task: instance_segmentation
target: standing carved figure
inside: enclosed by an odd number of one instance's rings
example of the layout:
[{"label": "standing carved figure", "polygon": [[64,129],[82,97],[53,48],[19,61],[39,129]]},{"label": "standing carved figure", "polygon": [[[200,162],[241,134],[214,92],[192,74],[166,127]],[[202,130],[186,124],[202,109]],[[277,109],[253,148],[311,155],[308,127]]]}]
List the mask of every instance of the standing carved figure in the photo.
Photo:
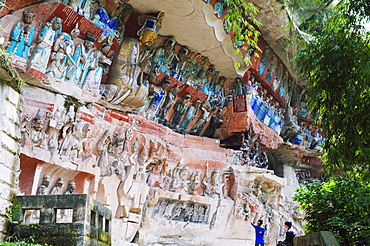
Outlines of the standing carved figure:
[{"label": "standing carved figure", "polygon": [[149,93],[153,95],[153,99],[152,99],[147,111],[147,118],[151,120],[152,120],[156,117],[158,110],[160,110],[165,101],[167,93],[167,89],[169,86],[171,82],[170,81],[165,79],[162,83],[161,86],[156,86],[152,85]]},{"label": "standing carved figure", "polygon": [[59,17],[54,17],[51,22],[46,24],[39,34],[38,37],[38,43],[29,61],[28,67],[30,68],[35,65],[35,68],[41,70],[45,70],[47,66],[51,52],[51,48],[54,42],[57,38],[62,29],[62,24],[63,20]]},{"label": "standing carved figure", "polygon": [[253,162],[255,161],[255,159],[258,155],[259,142],[257,141],[255,141],[253,146],[250,151],[249,156],[250,161]]},{"label": "standing carved figure", "polygon": [[101,49],[94,50],[92,54],[92,58],[87,75],[82,84],[82,89],[88,91],[94,92],[98,92],[103,73],[107,70],[107,67],[111,64],[111,60],[106,57],[106,56],[110,50],[112,44],[110,43],[105,43],[99,48]]},{"label": "standing carved figure", "polygon": [[201,115],[197,121],[194,125],[189,132],[189,134],[196,135],[200,135],[201,132],[209,118],[210,112],[208,109],[201,105],[200,108],[203,113]]},{"label": "standing carved figure", "polygon": [[167,114],[170,108],[174,103],[179,89],[176,85],[175,87],[173,87],[168,91],[165,99],[163,103],[162,107],[159,108],[157,114],[158,122],[163,124],[166,122],[165,117]]},{"label": "standing carved figure", "polygon": [[26,114],[24,117],[23,121],[20,126],[21,138],[21,146],[25,146],[28,140],[30,139],[31,123],[32,118],[30,114]]},{"label": "standing carved figure", "polygon": [[74,84],[78,86],[81,86],[81,84],[84,80],[86,76],[90,64],[91,54],[91,53],[90,49],[94,46],[95,39],[91,33],[87,33],[86,38],[83,44],[78,44],[75,48],[75,50],[73,56],[74,65],[72,65],[68,66],[66,73],[66,81],[70,83]]},{"label": "standing carved figure", "polygon": [[53,187],[50,193],[50,195],[57,195],[61,194],[61,189],[64,183],[63,180],[63,178],[58,178],[56,185]]},{"label": "standing carved figure", "polygon": [[186,130],[191,121],[194,119],[198,112],[199,107],[201,103],[199,100],[197,100],[189,107],[188,108],[185,114],[184,118],[181,122],[179,126],[179,129],[181,133],[185,134],[186,132]]},{"label": "standing carved figure", "polygon": [[196,195],[197,189],[199,187],[200,183],[200,174],[198,170],[195,170],[191,175],[191,176],[189,180],[190,183],[187,190],[190,195]]},{"label": "standing carved figure", "polygon": [[10,39],[11,41],[7,49],[7,53],[14,54],[23,58],[28,59],[29,55],[29,48],[34,38],[34,27],[31,26],[35,16],[36,15],[29,11],[23,11],[23,22],[21,22],[14,24],[13,28],[10,34]]},{"label": "standing carved figure", "polygon": [[45,175],[43,178],[43,181],[41,185],[39,186],[36,194],[39,195],[47,195],[46,190],[49,186],[51,179],[49,175]]},{"label": "standing carved figure", "polygon": [[175,173],[174,172],[174,177],[172,182],[171,185],[170,190],[174,192],[185,193],[189,192],[188,191],[189,175],[189,168],[186,166],[185,166],[179,170]]},{"label": "standing carved figure", "polygon": [[221,112],[223,112],[219,109],[217,113],[212,116],[209,124],[205,131],[204,130],[203,136],[210,137],[210,138],[214,137],[214,134],[217,128],[218,128],[223,124],[223,120],[221,118]]},{"label": "standing carved figure", "polygon": [[186,95],[175,103],[174,109],[175,111],[172,117],[171,122],[171,127],[176,128],[177,126],[180,122],[183,115],[186,111],[187,107],[187,104],[190,99],[190,97],[187,93]]}]

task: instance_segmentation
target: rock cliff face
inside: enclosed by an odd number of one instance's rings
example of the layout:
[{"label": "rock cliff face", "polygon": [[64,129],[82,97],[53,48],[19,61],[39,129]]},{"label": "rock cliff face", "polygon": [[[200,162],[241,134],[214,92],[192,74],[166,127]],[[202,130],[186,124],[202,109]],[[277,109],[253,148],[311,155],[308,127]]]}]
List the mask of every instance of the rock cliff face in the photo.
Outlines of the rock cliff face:
[{"label": "rock cliff face", "polygon": [[[240,57],[234,55],[230,37],[224,30],[222,20],[214,13],[218,3],[198,0],[133,1],[118,4],[114,1],[105,1],[100,5],[71,2],[66,5],[59,2],[41,3],[31,0],[22,5],[15,1],[10,12],[3,10],[0,24],[4,27],[0,34],[7,40],[5,46],[13,65],[27,84],[20,95],[3,83],[3,126],[0,149],[11,160],[1,162],[1,169],[10,176],[0,184],[5,184],[2,208],[7,208],[15,191],[23,203],[19,220],[23,223],[51,223],[56,230],[49,238],[43,233],[43,243],[62,246],[63,234],[57,223],[85,224],[78,234],[81,239],[97,240],[103,230],[104,243],[117,245],[254,245],[254,230],[251,224],[262,218],[267,226],[266,243],[270,244],[283,235],[282,226],[285,220],[292,221],[297,232],[302,233],[302,216],[291,198],[294,188],[299,186],[294,169],[286,164],[298,167],[306,175],[302,178],[309,179],[307,169],[316,170],[311,163],[318,151],[311,149],[311,133],[309,113],[301,103],[304,93],[295,82],[289,52],[282,45],[289,32],[281,27],[289,20],[280,3],[273,1],[254,2],[260,10],[259,18],[264,25],[259,43],[262,52],[253,58],[253,65],[235,70],[234,64]],[[50,201],[61,200],[64,204],[48,204],[48,208],[27,206],[27,196],[36,204],[35,195],[49,196],[41,200]],[[94,199],[83,197],[89,204],[74,207],[73,200],[62,197],[72,194],[85,194]],[[16,177],[10,172],[20,169],[19,182]],[[22,229],[22,237],[27,237],[27,224]],[[37,233],[37,228],[30,226],[32,233]],[[303,168],[303,160],[309,160]]]}]

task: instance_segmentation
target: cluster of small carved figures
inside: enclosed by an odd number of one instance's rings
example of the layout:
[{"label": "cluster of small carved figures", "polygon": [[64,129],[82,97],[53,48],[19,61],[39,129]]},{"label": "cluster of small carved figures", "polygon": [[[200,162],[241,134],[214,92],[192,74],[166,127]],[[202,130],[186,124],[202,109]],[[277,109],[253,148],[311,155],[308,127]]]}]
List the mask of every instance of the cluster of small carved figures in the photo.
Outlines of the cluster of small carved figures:
[{"label": "cluster of small carved figures", "polygon": [[[100,176],[103,177],[116,174],[123,178],[130,174],[135,180],[140,181],[147,182],[149,186],[164,188],[177,192],[183,192],[191,194],[195,194],[199,186],[203,184],[205,188],[204,194],[222,196],[222,185],[220,182],[221,175],[215,170],[212,171],[209,179],[206,173],[201,181],[199,172],[195,171],[191,174],[187,166],[181,167],[178,165],[173,171],[166,171],[167,148],[162,144],[156,143],[157,147],[147,149],[145,144],[139,145],[139,136],[133,141],[133,131],[129,129],[123,132],[111,133],[108,129],[96,140],[95,144],[94,153],[86,151],[86,142],[91,125],[85,121],[76,119],[75,114],[74,107],[70,105],[68,113],[58,109],[53,116],[50,112],[44,114],[41,109],[33,119],[29,114],[25,115],[21,127],[21,132],[22,136],[21,141],[22,146],[27,147],[31,149],[38,148],[44,149],[49,151],[52,162],[59,160],[66,161],[77,164],[88,162],[94,154],[96,157],[95,166],[100,167]],[[50,177],[45,176],[44,181],[37,192],[39,194],[57,194],[63,184],[63,180],[60,178],[55,186],[59,188],[48,193],[46,190],[50,182]]]},{"label": "cluster of small carved figures", "polygon": [[279,134],[280,134],[281,130],[284,125],[284,115],[285,109],[280,106],[279,102],[274,99],[273,96],[268,94],[267,90],[262,87],[260,83],[256,82],[252,75],[248,83],[249,87],[253,87],[250,101],[250,105],[254,113],[259,120]]},{"label": "cluster of small carved figures", "polygon": [[36,147],[48,150],[50,154],[50,160],[54,162],[59,158],[63,161],[69,161],[76,164],[80,159],[88,160],[90,156],[84,156],[83,153],[84,146],[91,128],[91,124],[82,120],[76,119],[76,115],[74,106],[70,106],[67,113],[66,110],[58,108],[54,114],[52,112],[39,109],[38,113],[34,118],[29,114],[25,115],[21,124],[21,145],[28,148],[33,149]]},{"label": "cluster of small carved figures", "polygon": [[[226,80],[225,76],[219,76],[219,72],[209,63],[208,58],[192,52],[183,47],[177,56],[174,48],[175,40],[170,39],[165,43],[164,47],[160,47],[153,51],[149,50],[142,51],[142,54],[155,66],[149,66],[148,76],[149,88],[149,95],[143,106],[138,111],[138,113],[149,119],[167,126],[183,134],[189,134],[213,137],[215,130],[222,124],[221,115],[222,109],[227,106],[230,99],[224,92],[223,87]],[[187,93],[178,99],[178,92],[188,85],[205,94],[206,99],[202,100],[192,97]],[[161,71],[167,75],[159,85],[155,84],[158,72]],[[171,77],[176,79],[182,82],[176,83],[171,83]],[[171,117],[167,116],[171,109],[173,109],[173,113]],[[197,122],[192,122],[198,114]],[[208,128],[203,129],[206,125],[209,121]]]},{"label": "cluster of small carved figures", "polygon": [[53,195],[70,194],[74,194],[74,193],[76,186],[75,182],[71,181],[69,182],[68,186],[64,192],[62,191],[66,188],[62,187],[64,186],[64,182],[63,178],[58,178],[56,182],[54,187],[48,187],[50,186],[51,178],[49,175],[45,175],[43,178],[42,182],[39,186],[36,193],[38,195]]},{"label": "cluster of small carved figures", "polygon": [[[191,103],[191,97],[187,94],[180,98],[176,101],[177,97],[178,87],[172,87],[167,93],[166,89],[169,85],[167,79],[165,79],[160,88],[155,88],[155,92],[150,95],[146,106],[140,109],[139,113],[146,117],[147,119],[152,120],[169,127],[174,130],[180,133],[185,134],[200,135],[208,137],[213,137],[216,129],[220,127],[223,122],[221,118],[222,109],[227,103],[223,103],[222,107],[211,105],[208,100],[202,103],[199,99]],[[171,108],[173,108],[173,112],[172,116],[168,117],[168,113]],[[200,116],[197,119],[196,116]]]},{"label": "cluster of small carved figures", "polygon": [[[262,87],[260,83],[256,82],[252,75],[247,85],[253,87],[251,96],[250,105],[257,118],[267,126],[271,128],[281,136],[285,142],[290,142],[294,144],[303,146],[308,149],[321,150],[325,140],[321,134],[323,129],[319,128],[314,128],[309,124],[303,124],[303,122],[299,121],[297,115],[303,117],[307,117],[307,106],[304,100],[302,100],[298,111],[296,108],[295,110],[289,105],[286,110],[279,105],[279,102],[275,101],[272,96],[268,94],[267,90]],[[233,86],[233,90],[239,95],[246,94],[246,90],[242,83],[236,81]]]},{"label": "cluster of small carved figures", "polygon": [[203,195],[208,196],[214,198],[224,198],[228,196],[225,190],[225,184],[223,181],[223,177],[219,170],[212,170],[208,175],[208,163],[206,163],[206,170],[204,175],[202,179],[199,170],[192,170],[187,166],[176,165],[173,169],[167,169],[166,163],[160,163],[158,164],[151,164],[147,167],[148,173],[146,181],[148,185],[152,187],[156,187],[174,192],[187,194],[194,195]]},{"label": "cluster of small carved figures", "polygon": [[[119,27],[121,27],[127,19],[131,10],[129,4],[122,4],[116,11],[117,16],[111,19],[104,8],[95,7],[93,4],[86,3],[82,1],[69,1],[70,7],[77,11],[103,30],[102,35],[97,39],[88,31],[83,40],[80,35],[81,32],[77,23],[73,30],[69,33],[62,32],[63,23],[63,19],[59,17],[54,17],[51,21],[46,23],[38,34],[36,44],[33,44],[35,33],[35,28],[31,25],[36,15],[29,11],[23,11],[23,20],[15,24],[11,30],[9,44],[7,48],[7,52],[26,59],[28,70],[32,68],[45,74],[43,82],[47,84],[50,83],[49,78],[53,77],[76,85],[87,91],[98,93],[102,75],[111,63],[111,61],[107,56],[113,43],[113,38],[120,39]],[[90,7],[95,8],[94,12],[90,13]],[[99,46],[98,50],[94,46]]]},{"label": "cluster of small carved figures", "polygon": [[298,122],[297,117],[293,109],[289,106],[285,115],[286,122],[285,123],[280,134],[284,141],[303,146],[307,149],[317,150],[320,151],[324,145],[325,139],[322,134],[322,128],[315,128],[311,126],[313,125],[307,124],[303,124],[302,122]]},{"label": "cluster of small carved figures", "polygon": [[253,132],[253,127],[251,126],[248,131],[244,132],[244,140],[240,148],[240,151],[235,153],[234,161],[234,165],[244,165],[268,169],[268,157],[266,153],[264,152],[259,152],[259,141],[257,140],[252,140],[251,136]]},{"label": "cluster of small carved figures", "polygon": [[296,176],[299,183],[305,182],[310,183],[320,183],[325,181],[326,180],[326,176],[322,174],[318,175],[320,176],[312,175],[310,170],[301,170],[296,172]]}]

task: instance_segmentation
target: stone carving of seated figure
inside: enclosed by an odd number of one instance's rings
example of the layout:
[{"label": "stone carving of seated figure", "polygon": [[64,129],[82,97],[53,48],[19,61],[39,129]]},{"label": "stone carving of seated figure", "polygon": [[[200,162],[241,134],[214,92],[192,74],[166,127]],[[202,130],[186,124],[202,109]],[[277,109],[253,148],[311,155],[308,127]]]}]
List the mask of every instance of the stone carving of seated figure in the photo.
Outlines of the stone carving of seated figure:
[{"label": "stone carving of seated figure", "polygon": [[174,176],[170,189],[170,191],[182,193],[187,193],[188,186],[189,182],[189,168],[186,166],[185,165],[182,169],[177,171],[174,175]]},{"label": "stone carving of seated figure", "polygon": [[46,135],[44,131],[44,121],[43,117],[38,115],[33,119],[30,131],[30,138],[33,144],[33,146],[43,148],[45,147],[45,139]]},{"label": "stone carving of seated figure", "polygon": [[49,175],[45,175],[43,178],[43,180],[42,184],[38,187],[37,192],[36,194],[39,195],[45,195],[47,194],[46,190],[49,186],[50,182],[51,179]]},{"label": "stone carving of seated figure", "polygon": [[[140,107],[143,106],[148,92],[148,88],[140,80],[141,69],[139,65],[139,44],[136,38],[125,38],[122,43],[120,48],[111,66],[110,72],[106,84],[101,85],[101,91],[103,99],[115,105],[127,103],[125,99],[134,94],[136,98],[142,98],[132,105]],[[129,98],[130,102],[135,98]]]},{"label": "stone carving of seated figure", "polygon": [[64,183],[62,178],[59,178],[57,181],[56,185],[53,187],[50,193],[50,195],[57,195],[62,194],[61,191],[61,189]]},{"label": "stone carving of seated figure", "polygon": [[223,198],[223,194],[222,190],[223,184],[220,179],[222,179],[218,170],[214,170],[211,172],[211,176],[208,180],[207,170],[208,172],[208,164],[207,162],[206,169],[206,174],[204,178],[203,179],[202,183],[205,187],[205,189],[204,194],[212,198]]},{"label": "stone carving of seated figure", "polygon": [[76,187],[75,182],[71,181],[70,180],[68,187],[68,189],[63,193],[66,194],[74,194],[74,191]]},{"label": "stone carving of seated figure", "polygon": [[166,172],[164,163],[162,162],[164,161],[158,161],[158,163],[151,164],[147,166],[148,174],[146,181],[147,185],[151,187],[157,187],[162,189],[164,186],[165,182],[165,176]]}]

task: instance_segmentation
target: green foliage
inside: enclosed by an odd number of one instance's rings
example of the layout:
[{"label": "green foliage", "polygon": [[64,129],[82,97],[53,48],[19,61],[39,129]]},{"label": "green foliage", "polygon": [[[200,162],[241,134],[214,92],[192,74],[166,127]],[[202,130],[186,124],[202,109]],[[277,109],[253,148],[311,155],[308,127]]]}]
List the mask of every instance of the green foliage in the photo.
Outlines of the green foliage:
[{"label": "green foliage", "polygon": [[9,56],[9,55],[4,48],[0,45],[0,67],[4,68],[13,79],[16,83],[18,88],[16,89],[20,89],[23,86],[27,85],[24,80],[20,77],[16,70],[11,63]]},{"label": "green foliage", "polygon": [[295,60],[303,77],[307,78],[307,88],[311,110],[319,114],[326,139],[323,158],[325,169],[332,174],[339,174],[344,177],[337,176],[330,179],[325,183],[306,184],[306,188],[299,189],[294,198],[306,212],[307,233],[324,230],[333,231],[341,245],[367,245],[370,237],[370,171],[369,167],[370,159],[370,132],[368,128],[368,120],[370,113],[370,52],[369,33],[361,24],[369,20],[370,10],[368,0],[341,0],[335,8],[309,22],[310,27],[305,30],[311,33],[300,41],[298,53]]},{"label": "green foliage", "polygon": [[0,242],[0,246],[44,246],[40,244],[35,244],[22,242]]},{"label": "green foliage", "polygon": [[6,216],[8,222],[12,224],[18,224],[18,222],[17,220],[19,217],[21,209],[21,207],[19,203],[12,203],[14,204],[10,207],[9,207],[7,212],[5,212],[5,216]]},{"label": "green foliage", "polygon": [[[325,144],[325,152],[323,156],[324,163],[328,171],[341,173],[345,172],[347,176],[359,174],[365,179],[370,177],[370,132],[368,128],[368,118],[370,111],[370,87],[368,81],[370,77],[370,56],[369,33],[361,26],[361,21],[367,18],[365,9],[361,12],[361,7],[369,5],[366,1],[360,1],[363,5],[355,4],[355,0],[342,0],[337,6],[334,13],[322,27],[320,32],[311,33],[311,37],[301,42],[299,51],[295,60],[303,76],[307,78],[310,101],[313,111],[319,112],[327,140]],[[356,6],[356,11],[348,11],[350,6]]]},{"label": "green foliage", "polygon": [[[22,239],[19,237],[19,233],[17,228],[20,224],[18,220],[20,215],[21,209],[21,207],[19,203],[14,202],[13,204],[8,210],[5,214],[8,224],[8,236],[5,238],[7,242],[0,243],[0,246],[3,245],[12,245],[21,246],[36,245],[40,245],[38,244],[31,244],[33,243],[37,240],[38,236],[33,234],[28,238],[26,240]],[[32,224],[31,223],[30,228],[37,228],[38,224]]]},{"label": "green foliage", "polygon": [[[258,39],[261,34],[256,27],[263,26],[255,17],[258,13],[258,9],[251,3],[241,0],[224,0],[223,5],[226,10],[224,17],[225,26],[226,30],[230,30],[234,36],[233,35],[232,41],[235,48],[234,51],[237,54],[241,53],[243,49],[248,51],[258,49],[256,50],[261,50],[257,45]],[[246,55],[244,58],[244,63],[251,64],[250,58]],[[239,69],[240,63],[238,63],[234,66]]]},{"label": "green foliage", "polygon": [[370,236],[370,185],[359,178],[348,179],[348,178],[335,177],[330,179],[324,183],[316,183],[306,184],[306,187],[298,189],[293,199],[301,204],[301,208],[305,210],[306,214],[305,220],[307,221],[306,228],[306,233],[310,233],[318,231],[332,231],[336,236],[341,245],[366,245]]}]

